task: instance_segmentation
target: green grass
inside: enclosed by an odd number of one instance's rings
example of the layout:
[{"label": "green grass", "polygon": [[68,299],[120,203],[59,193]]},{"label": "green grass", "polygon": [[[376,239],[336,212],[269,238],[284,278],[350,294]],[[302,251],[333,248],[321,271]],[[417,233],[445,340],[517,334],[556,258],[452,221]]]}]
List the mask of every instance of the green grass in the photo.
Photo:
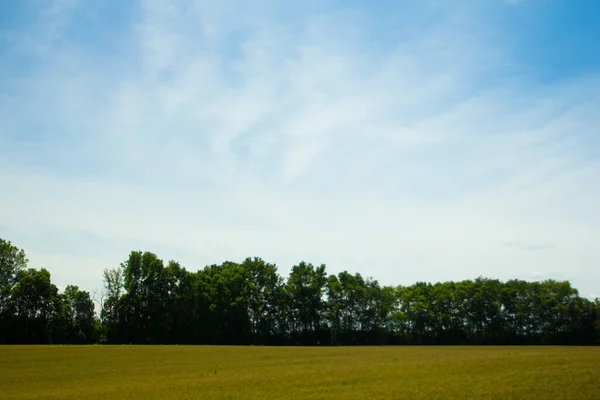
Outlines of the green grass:
[{"label": "green grass", "polygon": [[349,347],[311,348],[179,346],[0,346],[0,399],[278,399],[537,399],[600,399],[600,347]]}]

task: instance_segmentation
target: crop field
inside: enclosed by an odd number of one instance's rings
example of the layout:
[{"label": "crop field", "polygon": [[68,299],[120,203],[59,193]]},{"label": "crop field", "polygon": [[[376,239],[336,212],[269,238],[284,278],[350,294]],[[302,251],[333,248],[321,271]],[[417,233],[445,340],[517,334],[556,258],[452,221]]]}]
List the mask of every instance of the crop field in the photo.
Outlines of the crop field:
[{"label": "crop field", "polygon": [[5,399],[342,399],[394,399],[398,398],[457,399],[477,398],[486,399],[600,399],[600,347],[288,347],[145,346],[0,346],[0,398]]}]

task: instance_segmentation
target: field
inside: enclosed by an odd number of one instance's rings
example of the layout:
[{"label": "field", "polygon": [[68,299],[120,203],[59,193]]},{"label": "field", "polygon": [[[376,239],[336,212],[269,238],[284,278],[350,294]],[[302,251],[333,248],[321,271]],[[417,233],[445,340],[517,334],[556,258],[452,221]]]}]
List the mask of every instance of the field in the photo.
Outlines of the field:
[{"label": "field", "polygon": [[600,347],[332,347],[326,348],[171,346],[0,346],[0,398],[5,399],[322,399],[468,399],[600,399]]}]

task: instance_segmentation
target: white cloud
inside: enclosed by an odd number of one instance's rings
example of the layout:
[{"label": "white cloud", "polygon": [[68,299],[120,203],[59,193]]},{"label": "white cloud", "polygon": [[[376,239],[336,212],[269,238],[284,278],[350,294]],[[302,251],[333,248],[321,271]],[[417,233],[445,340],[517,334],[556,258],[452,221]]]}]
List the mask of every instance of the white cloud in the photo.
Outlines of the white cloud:
[{"label": "white cloud", "polygon": [[[588,293],[600,276],[595,267],[600,257],[592,238],[598,237],[599,165],[584,149],[595,140],[600,100],[597,76],[539,87],[510,76],[495,87],[486,78],[501,73],[507,52],[486,42],[486,34],[468,36],[463,14],[454,13],[408,38],[375,50],[365,38],[367,25],[357,13],[301,13],[293,26],[273,16],[264,4],[244,11],[216,3],[143,1],[128,59],[88,60],[77,47],[63,47],[54,54],[43,54],[45,63],[12,87],[14,95],[0,97],[0,127],[11,142],[0,154],[10,161],[0,162],[0,180],[10,189],[4,195],[0,216],[6,236],[30,252],[33,266],[46,266],[64,283],[100,286],[101,269],[118,265],[135,246],[158,252],[164,259],[175,258],[194,269],[215,262],[257,255],[279,264],[282,272],[301,259],[327,263],[331,273],[346,269],[377,277],[385,284],[470,278],[482,275],[505,279],[526,274],[561,274]],[[96,242],[106,253],[70,255],[84,241],[72,232],[85,232],[90,249]],[[46,249],[43,235],[29,235],[34,230],[57,236],[55,249]],[[551,251],[514,251],[552,244]],[[37,126],[42,132],[34,139],[28,139]],[[85,165],[93,172],[72,170]]]}]

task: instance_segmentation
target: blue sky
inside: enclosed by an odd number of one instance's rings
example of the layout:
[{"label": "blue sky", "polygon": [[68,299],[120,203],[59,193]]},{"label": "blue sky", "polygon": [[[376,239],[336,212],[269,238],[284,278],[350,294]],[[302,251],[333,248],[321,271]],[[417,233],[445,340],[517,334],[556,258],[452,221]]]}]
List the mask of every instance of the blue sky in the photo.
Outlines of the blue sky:
[{"label": "blue sky", "polygon": [[131,250],[152,250],[165,260],[176,259],[192,270],[214,263],[257,255],[277,265],[284,276],[299,260],[327,264],[330,274],[348,269],[393,285],[475,278],[568,279],[586,296],[600,296],[600,212],[600,4],[597,0],[563,1],[318,1],[296,2],[254,1],[28,1],[0,2],[0,175],[3,186],[0,211],[0,236],[26,249],[33,267],[48,267],[58,285],[77,284],[87,290],[100,290],[102,269],[119,266]]}]

